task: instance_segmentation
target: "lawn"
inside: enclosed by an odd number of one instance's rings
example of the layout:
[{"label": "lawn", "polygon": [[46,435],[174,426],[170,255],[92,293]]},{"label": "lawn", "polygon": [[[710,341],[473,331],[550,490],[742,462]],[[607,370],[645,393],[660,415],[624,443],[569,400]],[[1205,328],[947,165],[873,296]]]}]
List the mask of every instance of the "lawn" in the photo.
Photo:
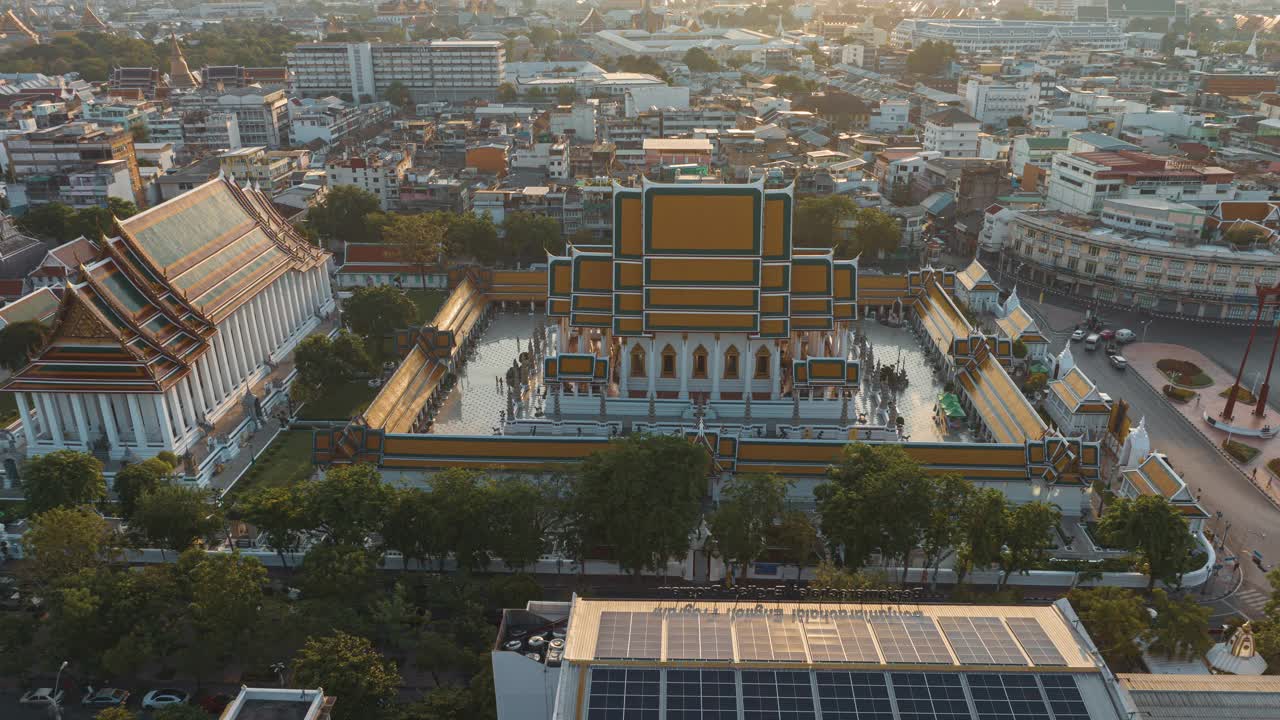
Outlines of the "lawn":
[{"label": "lawn", "polygon": [[1224,441],[1222,447],[1231,457],[1241,463],[1247,463],[1254,459],[1260,452],[1258,448],[1240,442],[1234,441]]},{"label": "lawn", "polygon": [[415,303],[418,309],[418,323],[427,324],[431,322],[446,298],[448,294],[439,290],[405,290],[406,296]]},{"label": "lawn", "polygon": [[[1256,402],[1256,398],[1251,391],[1247,388],[1237,386],[1236,397],[1237,402],[1241,402],[1247,404],[1252,404]],[[1220,392],[1219,397],[1227,398],[1230,391],[1230,387]]]},{"label": "lawn", "polygon": [[1193,399],[1198,394],[1193,391],[1178,387],[1170,384],[1167,384],[1162,387],[1162,391],[1167,397],[1180,403],[1186,403]]},{"label": "lawn", "polygon": [[305,480],[315,470],[312,461],[313,435],[311,431],[286,431],[278,435],[259,457],[251,467],[227,493],[228,501],[257,489],[288,486]]},{"label": "lawn", "polygon": [[325,388],[321,397],[306,402],[297,413],[300,420],[347,420],[357,412],[365,409],[377,394],[378,388],[370,388],[365,380],[359,380],[333,388]]},{"label": "lawn", "polygon": [[1157,362],[1157,367],[1172,383],[1186,387],[1197,388],[1209,386],[1214,382],[1198,365],[1187,361],[1165,358]]}]

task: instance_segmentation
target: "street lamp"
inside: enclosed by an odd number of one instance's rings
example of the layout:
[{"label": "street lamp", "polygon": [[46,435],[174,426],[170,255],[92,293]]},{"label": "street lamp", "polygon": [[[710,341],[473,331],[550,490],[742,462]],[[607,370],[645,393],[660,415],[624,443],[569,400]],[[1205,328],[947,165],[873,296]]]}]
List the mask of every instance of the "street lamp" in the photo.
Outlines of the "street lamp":
[{"label": "street lamp", "polygon": [[1143,329],[1142,332],[1141,341],[1145,342],[1147,331],[1150,325],[1154,320],[1154,317],[1142,322]]},{"label": "street lamp", "polygon": [[62,709],[59,695],[60,691],[60,678],[62,673],[70,662],[63,660],[56,675],[53,691],[51,696],[53,716],[56,720],[62,720]]}]

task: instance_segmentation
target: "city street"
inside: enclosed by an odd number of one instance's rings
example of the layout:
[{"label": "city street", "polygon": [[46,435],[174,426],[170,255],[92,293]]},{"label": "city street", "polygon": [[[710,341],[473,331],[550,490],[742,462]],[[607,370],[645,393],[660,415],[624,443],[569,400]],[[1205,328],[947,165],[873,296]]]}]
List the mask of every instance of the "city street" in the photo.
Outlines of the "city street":
[{"label": "city street", "polygon": [[[1252,617],[1260,616],[1271,592],[1264,573],[1247,560],[1252,549],[1260,551],[1268,568],[1280,558],[1280,512],[1185,419],[1134,372],[1114,370],[1101,349],[1087,353],[1080,342],[1073,345],[1073,352],[1076,362],[1104,393],[1128,401],[1134,422],[1145,415],[1154,450],[1163,452],[1192,488],[1208,512],[1216,517],[1209,526],[1219,533],[1229,527],[1226,546],[1241,559],[1244,581],[1232,596],[1215,604],[1215,623],[1237,613]],[[1247,328],[1160,319],[1151,321],[1146,340],[1191,346],[1225,366],[1215,370],[1234,375],[1249,336]],[[1045,305],[1037,302],[1039,292],[1018,292],[1024,307],[1030,307],[1053,340],[1054,353],[1061,350],[1076,322],[1083,320],[1084,307],[1057,296],[1047,296]],[[1260,333],[1245,374],[1246,385],[1252,385],[1252,372],[1265,373],[1270,344]],[[1136,314],[1109,310],[1102,313],[1112,328],[1129,327],[1141,335],[1143,319]],[[1225,594],[1231,578],[1219,577],[1213,588],[1213,595]],[[1277,407],[1276,396],[1273,392],[1271,406]]]}]

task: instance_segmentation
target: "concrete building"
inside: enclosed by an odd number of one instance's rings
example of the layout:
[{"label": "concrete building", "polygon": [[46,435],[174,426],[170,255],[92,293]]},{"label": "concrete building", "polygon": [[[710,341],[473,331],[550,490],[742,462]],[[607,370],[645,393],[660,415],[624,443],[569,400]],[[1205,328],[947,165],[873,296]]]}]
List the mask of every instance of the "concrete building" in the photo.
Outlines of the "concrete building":
[{"label": "concrete building", "polygon": [[306,145],[316,142],[326,145],[335,143],[354,131],[383,122],[391,118],[395,110],[389,102],[383,101],[359,105],[346,102],[334,96],[320,98],[290,98],[288,105],[292,145]]},{"label": "concrete building", "polygon": [[1010,154],[1010,170],[1015,175],[1021,177],[1027,163],[1046,170],[1050,168],[1055,154],[1067,152],[1069,141],[1064,137],[1060,138],[1029,136],[1020,136],[1013,139]]},{"label": "concrete building", "polygon": [[965,111],[975,118],[984,126],[1004,127],[1011,118],[1025,118],[1029,116],[1038,98],[1038,88],[1026,82],[1011,83],[994,81],[989,78],[972,78],[964,85]]},{"label": "concrete building", "polygon": [[892,31],[891,42],[896,48],[915,48],[926,40],[951,43],[960,53],[988,54],[998,49],[1009,52],[1032,52],[1044,49],[1052,44],[1109,51],[1123,50],[1126,46],[1126,39],[1121,26],[1112,22],[1036,21],[1009,20],[908,18],[901,21]]},{"label": "concrete building", "polygon": [[329,720],[333,708],[339,698],[325,695],[322,688],[313,690],[289,688],[253,688],[242,685],[238,693],[220,716],[220,720]]},{"label": "concrete building", "polygon": [[249,182],[269,196],[273,196],[286,190],[292,183],[291,179],[294,172],[306,170],[309,164],[310,151],[268,151],[265,147],[260,146],[228,151],[218,155],[220,173],[241,183]]},{"label": "concrete building", "polygon": [[481,100],[492,100],[504,76],[505,52],[501,41],[434,40],[399,43],[306,43],[298,45],[286,55],[293,92],[304,97],[320,97],[334,95],[359,103],[369,102],[382,98],[390,84],[397,81],[407,87],[416,102]]},{"label": "concrete building", "polygon": [[1220,167],[1197,166],[1187,161],[1156,156],[1128,150],[1076,153],[1061,153],[1054,156],[1046,194],[1046,205],[1048,209],[1081,214],[1097,214],[1107,198],[1161,199],[1192,204],[1208,209],[1235,196],[1235,173]]},{"label": "concrete building", "polygon": [[712,159],[712,145],[708,139],[666,139],[648,138],[643,141],[644,161],[645,172],[651,172],[662,166],[681,165],[688,164],[710,166]]},{"label": "concrete building", "polygon": [[887,100],[880,100],[879,106],[871,111],[868,121],[868,131],[873,132],[900,132],[911,127],[910,114],[911,105],[909,100]]},{"label": "concrete building", "polygon": [[378,196],[382,209],[389,210],[398,207],[400,186],[412,162],[413,149],[402,151],[385,151],[364,157],[330,158],[326,164],[325,169],[330,187],[353,185]]},{"label": "concrete building", "polygon": [[548,112],[548,121],[551,132],[558,137],[564,137],[572,142],[594,143],[597,137],[596,120],[596,106],[586,102],[576,102],[570,105],[558,106]]},{"label": "concrete building", "polygon": [[114,99],[110,100],[97,100],[81,105],[81,120],[95,123],[102,127],[120,126],[131,131],[135,126],[147,126],[150,117],[158,113],[159,109],[153,102],[145,100]]},{"label": "concrete building", "polygon": [[122,127],[103,128],[94,123],[73,122],[54,127],[10,136],[5,139],[6,152],[13,175],[26,186],[28,202],[35,205],[57,202],[85,205],[92,194],[92,203],[105,207],[107,196],[144,204],[144,198],[131,133]]},{"label": "concrete building", "polygon": [[943,158],[958,157],[976,157],[978,148],[981,123],[975,118],[956,108],[950,108],[931,115],[925,118],[923,147],[926,151],[939,152]]},{"label": "concrete building", "polygon": [[288,99],[284,90],[255,87],[245,87],[228,90],[204,89],[192,92],[175,94],[171,99],[173,109],[185,115],[200,113],[228,115],[234,117],[237,135],[242,146],[262,146],[273,149],[289,145],[289,124]]}]

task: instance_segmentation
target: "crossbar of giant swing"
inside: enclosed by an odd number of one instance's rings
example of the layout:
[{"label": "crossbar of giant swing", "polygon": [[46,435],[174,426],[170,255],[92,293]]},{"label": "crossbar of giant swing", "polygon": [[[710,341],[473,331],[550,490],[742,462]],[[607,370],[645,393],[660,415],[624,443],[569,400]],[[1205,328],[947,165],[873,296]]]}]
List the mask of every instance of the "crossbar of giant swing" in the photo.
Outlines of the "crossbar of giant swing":
[{"label": "crossbar of giant swing", "polygon": [[[1244,370],[1268,299],[1276,298],[1276,308],[1280,308],[1280,283],[1272,287],[1257,286],[1258,310],[1251,327],[1250,337],[1233,385],[1228,392],[1228,399],[1221,416],[1226,421],[1232,420],[1237,393],[1241,385]],[[1269,392],[1269,383],[1278,347],[1280,343],[1280,326],[1273,322],[1277,328],[1264,381],[1261,387],[1253,415],[1260,417],[1264,416]]]}]

